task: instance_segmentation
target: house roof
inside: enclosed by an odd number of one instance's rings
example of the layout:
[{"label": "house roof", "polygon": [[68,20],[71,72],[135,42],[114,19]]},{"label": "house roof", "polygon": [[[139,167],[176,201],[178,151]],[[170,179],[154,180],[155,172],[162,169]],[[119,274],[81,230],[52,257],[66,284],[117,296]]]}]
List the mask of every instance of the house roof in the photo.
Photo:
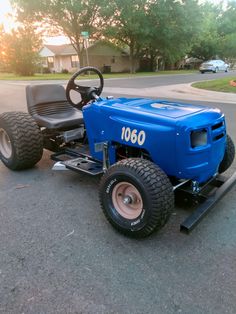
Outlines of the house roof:
[{"label": "house roof", "polygon": [[[76,55],[77,53],[72,44],[66,44],[62,45],[44,45],[40,51],[40,52],[45,48],[50,51],[53,55],[57,56],[68,55]],[[114,49],[115,49],[125,55],[129,55],[128,54],[126,50],[121,48],[110,42],[101,40],[95,42],[88,47],[89,50],[94,48],[100,44],[105,45]]]},{"label": "house roof", "polygon": [[73,55],[77,54],[75,49],[74,48],[71,44],[65,44],[63,45],[44,45],[44,47],[45,47],[51,51],[54,55]]},{"label": "house roof", "polygon": [[122,48],[109,41],[105,40],[99,40],[95,42],[91,45],[90,45],[88,49],[96,48],[97,46],[102,45],[107,46],[114,49],[118,51],[124,55],[129,55],[128,47],[126,48]]}]

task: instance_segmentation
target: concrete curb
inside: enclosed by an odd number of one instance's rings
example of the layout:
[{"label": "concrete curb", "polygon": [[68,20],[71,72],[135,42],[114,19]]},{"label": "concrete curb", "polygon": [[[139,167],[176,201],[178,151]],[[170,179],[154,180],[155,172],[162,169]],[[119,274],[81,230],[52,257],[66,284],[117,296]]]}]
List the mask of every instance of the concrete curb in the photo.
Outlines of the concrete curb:
[{"label": "concrete curb", "polygon": [[[110,95],[123,95],[132,96],[143,97],[150,98],[148,97],[157,98],[166,98],[184,100],[191,102],[191,101],[208,102],[223,103],[236,104],[236,93],[229,93],[217,92],[196,88],[191,86],[194,82],[190,82],[192,83],[160,86],[140,89],[136,88],[130,88],[108,87],[104,87],[104,92]],[[14,81],[5,81],[4,83],[7,85],[12,85],[25,86],[29,84],[45,84],[45,81],[34,81],[30,82]],[[47,81],[48,84],[56,83],[65,85],[68,82],[64,81]],[[85,80],[82,81],[85,82]]]},{"label": "concrete curb", "polygon": [[194,82],[186,84],[180,84],[164,86],[147,88],[140,89],[130,88],[105,87],[104,90],[106,93],[110,93],[127,95],[135,95],[138,97],[146,97],[163,98],[167,98],[187,100],[192,101],[190,100],[199,101],[209,102],[224,103],[236,103],[236,94],[232,93],[215,92],[201,89],[195,88],[191,86]]}]

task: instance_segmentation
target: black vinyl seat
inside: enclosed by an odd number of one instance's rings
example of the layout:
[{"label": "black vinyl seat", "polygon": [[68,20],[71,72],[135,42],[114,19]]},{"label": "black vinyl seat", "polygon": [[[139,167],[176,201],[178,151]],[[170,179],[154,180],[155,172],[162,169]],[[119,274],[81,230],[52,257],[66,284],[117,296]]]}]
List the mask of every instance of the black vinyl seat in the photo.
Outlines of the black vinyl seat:
[{"label": "black vinyl seat", "polygon": [[40,127],[45,127],[51,129],[65,129],[75,127],[83,124],[83,116],[82,112],[73,107],[67,100],[65,90],[63,86],[56,84],[49,84],[45,85],[30,85],[26,87],[26,95],[28,110],[29,113],[35,120]]}]

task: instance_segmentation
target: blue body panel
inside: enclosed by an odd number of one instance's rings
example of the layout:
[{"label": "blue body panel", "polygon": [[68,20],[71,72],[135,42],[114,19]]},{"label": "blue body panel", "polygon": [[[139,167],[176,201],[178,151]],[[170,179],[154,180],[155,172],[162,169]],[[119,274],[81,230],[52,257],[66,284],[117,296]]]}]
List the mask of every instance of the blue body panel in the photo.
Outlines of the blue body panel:
[{"label": "blue body panel", "polygon": [[[203,106],[189,105],[164,101],[137,98],[137,99],[118,98],[110,100],[104,99],[100,101],[91,103],[83,108],[83,112],[90,148],[90,152],[94,159],[103,160],[102,151],[96,151],[95,143],[109,142],[109,156],[111,165],[116,162],[116,153],[114,144],[118,143],[143,149],[149,153],[152,160],[162,168],[167,175],[182,179],[190,179],[203,182],[209,179],[217,172],[219,165],[223,158],[225,150],[226,135],[224,115],[217,109],[208,108]],[[192,148],[191,143],[191,131],[202,130],[207,131],[207,144],[203,146]]]}]

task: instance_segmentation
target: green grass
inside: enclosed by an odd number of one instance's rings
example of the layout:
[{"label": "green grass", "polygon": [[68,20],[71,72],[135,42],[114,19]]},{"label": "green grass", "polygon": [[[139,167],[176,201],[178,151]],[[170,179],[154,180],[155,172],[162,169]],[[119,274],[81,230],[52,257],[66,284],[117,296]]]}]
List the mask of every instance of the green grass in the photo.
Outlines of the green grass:
[{"label": "green grass", "polygon": [[236,82],[236,77],[225,77],[227,78],[218,79],[209,81],[199,82],[192,84],[192,86],[197,88],[215,91],[232,93],[236,93],[236,87],[231,86],[229,83],[231,80],[235,80]]},{"label": "green grass", "polygon": [[60,80],[67,79],[71,76],[68,74],[36,74],[33,76],[20,76],[13,73],[0,73],[0,80],[12,80],[16,81],[21,80],[27,80],[25,81],[32,80]]},{"label": "green grass", "polygon": [[[33,76],[19,76],[12,73],[0,73],[0,80],[15,80],[13,81],[22,80],[26,81],[37,80],[67,80],[71,77],[72,73],[66,74],[62,74],[58,73],[52,74],[36,74]],[[198,72],[195,70],[176,70],[172,71],[168,71],[150,72],[141,72],[133,74],[127,73],[118,73],[104,74],[104,78],[124,78],[129,77],[148,76],[152,76],[165,75],[170,74],[168,75],[183,74],[188,74]],[[83,76],[82,79],[86,79],[91,78],[89,79],[97,78],[97,76],[95,75],[91,75],[89,76]]]}]

